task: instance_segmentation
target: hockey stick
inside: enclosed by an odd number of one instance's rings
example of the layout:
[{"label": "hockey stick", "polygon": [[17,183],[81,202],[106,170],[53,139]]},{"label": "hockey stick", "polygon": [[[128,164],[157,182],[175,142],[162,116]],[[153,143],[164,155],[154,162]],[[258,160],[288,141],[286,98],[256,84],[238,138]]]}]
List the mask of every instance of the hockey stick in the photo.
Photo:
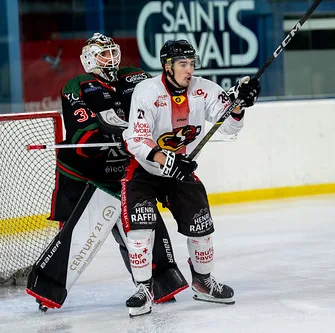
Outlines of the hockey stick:
[{"label": "hockey stick", "polygon": [[[263,66],[258,71],[253,78],[255,79],[259,79],[273,62],[285,48],[306,21],[318,6],[322,0],[316,0],[303,16],[296,24],[281,43],[276,49]],[[220,119],[216,122],[190,154],[188,155],[188,159],[193,160],[194,158],[200,151],[218,129],[222,124],[230,115],[232,111],[239,107],[242,101],[237,98],[224,112]]]},{"label": "hockey stick", "polygon": [[[120,147],[122,143],[92,143],[90,144],[51,144],[49,145],[45,144],[33,145],[31,144],[26,146],[27,151],[28,150],[48,150],[57,149],[62,148],[60,149],[67,148],[78,148],[99,147],[114,147],[112,146]],[[210,142],[232,142],[236,140],[237,135],[232,135],[227,138],[225,138],[218,140],[210,140]]]},{"label": "hockey stick", "polygon": [[88,144],[49,144],[51,145],[46,144],[32,145],[28,145],[26,146],[27,150],[42,150],[49,149],[68,148],[78,148],[97,147],[110,147],[115,146],[120,147],[122,143],[90,143]]}]

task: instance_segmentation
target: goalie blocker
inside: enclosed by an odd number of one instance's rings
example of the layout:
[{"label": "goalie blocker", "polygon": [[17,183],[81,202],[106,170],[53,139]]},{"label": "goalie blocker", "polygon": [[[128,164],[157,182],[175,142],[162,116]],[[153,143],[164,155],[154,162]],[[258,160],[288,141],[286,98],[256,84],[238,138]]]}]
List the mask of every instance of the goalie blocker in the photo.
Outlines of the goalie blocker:
[{"label": "goalie blocker", "polygon": [[[71,287],[88,266],[105,241],[111,230],[115,239],[119,244],[122,256],[128,270],[131,273],[126,243],[126,239],[120,218],[121,210],[120,200],[113,194],[93,183],[88,182],[85,190],[69,219],[39,258],[33,266],[28,278],[26,292],[37,299],[41,310],[45,311],[49,308],[60,308],[63,304]],[[154,302],[159,303],[172,299],[174,295],[187,288],[188,284],[175,263],[169,237],[155,237],[153,259],[154,295]],[[165,226],[162,222],[160,228],[156,230],[156,236]]]}]

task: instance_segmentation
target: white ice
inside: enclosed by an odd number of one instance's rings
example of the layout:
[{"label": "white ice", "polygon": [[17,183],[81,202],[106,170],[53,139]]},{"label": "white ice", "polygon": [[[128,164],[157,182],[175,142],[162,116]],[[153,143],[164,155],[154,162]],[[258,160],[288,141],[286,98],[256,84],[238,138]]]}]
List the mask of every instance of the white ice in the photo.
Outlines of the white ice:
[{"label": "white ice", "polygon": [[[215,259],[214,274],[218,280],[222,281],[234,288],[236,304],[231,306],[203,302],[193,300],[190,287],[176,296],[177,302],[173,304],[154,305],[151,315],[130,319],[124,302],[134,291],[133,284],[122,262],[113,238],[109,238],[91,264],[70,291],[69,295],[61,309],[49,310],[45,313],[40,312],[33,298],[25,293],[25,287],[0,288],[0,333],[76,333],[125,332],[130,333],[177,332],[274,333],[318,333],[335,332],[335,196],[316,196],[302,198],[213,207],[212,212],[215,219],[216,231],[214,235]],[[170,215],[164,214],[174,247],[174,252],[180,267],[186,278],[190,280],[190,273],[186,261],[188,256],[185,237],[176,232],[176,226]]]}]

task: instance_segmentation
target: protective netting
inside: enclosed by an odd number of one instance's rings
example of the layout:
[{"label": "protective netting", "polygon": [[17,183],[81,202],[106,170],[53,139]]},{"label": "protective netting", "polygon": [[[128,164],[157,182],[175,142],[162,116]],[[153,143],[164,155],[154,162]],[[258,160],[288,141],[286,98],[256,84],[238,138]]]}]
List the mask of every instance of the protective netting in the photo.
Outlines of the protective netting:
[{"label": "protective netting", "polygon": [[52,192],[54,187],[55,175],[55,150],[40,150],[30,151],[26,149],[27,144],[53,144],[61,140],[61,119],[58,113],[53,112],[21,115],[0,115],[0,284],[14,284],[25,280],[31,266],[54,237],[60,228],[58,223],[47,219],[50,213]]}]

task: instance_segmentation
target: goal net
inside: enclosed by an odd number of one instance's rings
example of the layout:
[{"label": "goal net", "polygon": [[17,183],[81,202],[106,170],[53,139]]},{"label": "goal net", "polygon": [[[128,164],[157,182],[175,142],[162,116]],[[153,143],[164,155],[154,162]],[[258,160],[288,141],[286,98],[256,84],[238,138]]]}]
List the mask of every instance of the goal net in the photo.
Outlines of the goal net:
[{"label": "goal net", "polygon": [[17,284],[25,283],[28,274],[32,265],[54,237],[59,229],[59,223],[48,219],[51,207],[51,200],[55,179],[56,154],[55,150],[40,150],[28,151],[25,147],[29,144],[54,144],[62,141],[62,120],[59,112],[41,112],[39,113],[11,114],[0,115],[0,285]]}]

